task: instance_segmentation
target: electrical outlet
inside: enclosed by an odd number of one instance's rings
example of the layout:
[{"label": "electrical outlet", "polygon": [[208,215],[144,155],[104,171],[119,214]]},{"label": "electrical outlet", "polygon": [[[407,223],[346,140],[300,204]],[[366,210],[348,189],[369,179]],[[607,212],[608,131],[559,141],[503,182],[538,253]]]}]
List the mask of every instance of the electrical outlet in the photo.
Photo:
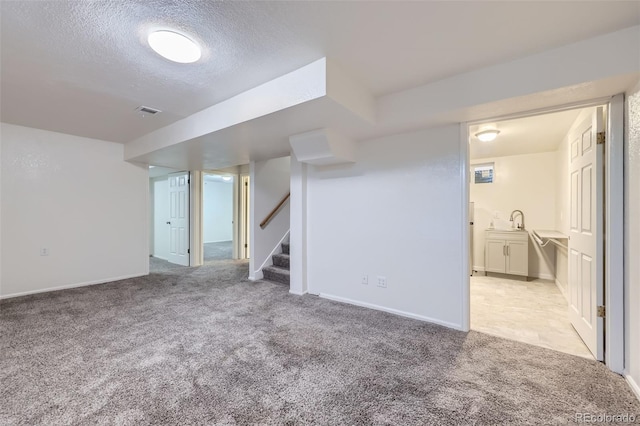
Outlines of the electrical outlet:
[{"label": "electrical outlet", "polygon": [[40,251],[40,256],[49,256],[49,249],[47,248],[41,248]]},{"label": "electrical outlet", "polygon": [[361,279],[361,284],[364,285],[368,285],[369,283],[368,279],[368,275],[363,275]]},{"label": "electrical outlet", "polygon": [[387,281],[386,277],[382,276],[378,276],[378,282],[377,286],[382,288],[386,288],[387,286]]}]

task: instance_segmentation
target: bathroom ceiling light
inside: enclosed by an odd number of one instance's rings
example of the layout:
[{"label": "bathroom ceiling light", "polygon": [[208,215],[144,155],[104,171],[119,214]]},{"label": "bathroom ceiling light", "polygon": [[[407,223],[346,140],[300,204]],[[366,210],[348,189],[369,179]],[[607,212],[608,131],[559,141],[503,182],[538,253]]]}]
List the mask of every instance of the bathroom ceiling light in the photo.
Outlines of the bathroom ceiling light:
[{"label": "bathroom ceiling light", "polygon": [[475,134],[475,135],[480,141],[484,142],[488,142],[493,141],[497,137],[500,132],[500,131],[493,129],[495,130],[486,130]]},{"label": "bathroom ceiling light", "polygon": [[230,176],[223,176],[222,179],[223,181],[228,182],[232,180],[232,177]]},{"label": "bathroom ceiling light", "polygon": [[194,41],[183,35],[176,32],[165,30],[160,30],[151,33],[148,37],[148,42],[151,48],[157,53],[165,58],[178,63],[192,63],[198,61],[201,56],[201,49]]}]

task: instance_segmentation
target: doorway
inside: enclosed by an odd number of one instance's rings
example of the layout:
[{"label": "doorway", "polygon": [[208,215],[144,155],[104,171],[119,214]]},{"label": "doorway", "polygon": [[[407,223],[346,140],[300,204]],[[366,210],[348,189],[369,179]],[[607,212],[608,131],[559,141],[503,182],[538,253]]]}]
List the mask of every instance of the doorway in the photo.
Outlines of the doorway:
[{"label": "doorway", "polygon": [[211,261],[234,259],[234,189],[237,184],[237,178],[234,174],[222,173],[203,173],[202,198],[203,202],[202,207],[203,211],[202,222],[203,258],[205,263]]},{"label": "doorway", "polygon": [[190,266],[190,172],[150,165],[149,170],[149,207],[150,217],[149,240],[149,252],[152,271],[170,264],[185,266]]},{"label": "doorway", "polygon": [[221,170],[203,172],[201,189],[200,230],[202,245],[202,262],[205,263],[226,260],[247,260],[249,256],[249,231],[250,227],[249,216],[249,190],[250,192],[248,169],[248,165]]},{"label": "doorway", "polygon": [[[470,329],[589,358],[603,359],[603,341],[593,342],[604,337],[603,320],[598,315],[598,307],[603,303],[604,225],[601,219],[605,200],[602,190],[603,161],[580,164],[576,161],[578,154],[604,152],[604,146],[598,146],[598,128],[592,117],[603,118],[605,106],[591,105],[586,107],[500,120],[489,120],[469,125],[469,216],[473,224],[470,228]],[[597,248],[596,254],[587,254],[578,247],[580,236],[587,234],[592,239],[586,244]],[[584,262],[570,262],[579,258]]]}]

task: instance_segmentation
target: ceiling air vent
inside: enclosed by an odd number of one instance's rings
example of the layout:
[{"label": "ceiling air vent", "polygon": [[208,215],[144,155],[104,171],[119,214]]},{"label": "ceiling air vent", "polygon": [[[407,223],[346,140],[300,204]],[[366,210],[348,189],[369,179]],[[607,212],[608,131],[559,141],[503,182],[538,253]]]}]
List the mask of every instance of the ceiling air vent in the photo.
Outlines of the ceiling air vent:
[{"label": "ceiling air vent", "polygon": [[142,114],[145,114],[154,115],[161,112],[160,110],[153,108],[145,106],[140,106],[135,109],[135,110]]}]

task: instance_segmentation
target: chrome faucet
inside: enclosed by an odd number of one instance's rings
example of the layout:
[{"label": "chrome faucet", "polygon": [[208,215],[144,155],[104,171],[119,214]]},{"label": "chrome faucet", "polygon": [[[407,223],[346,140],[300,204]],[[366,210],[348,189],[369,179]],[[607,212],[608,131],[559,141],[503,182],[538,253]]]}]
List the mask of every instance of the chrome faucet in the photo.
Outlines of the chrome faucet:
[{"label": "chrome faucet", "polygon": [[520,210],[515,210],[511,213],[509,221],[510,220],[512,223],[514,220],[514,214],[519,214],[521,217],[521,224],[516,228],[523,230],[525,229],[525,218],[523,212]]}]

